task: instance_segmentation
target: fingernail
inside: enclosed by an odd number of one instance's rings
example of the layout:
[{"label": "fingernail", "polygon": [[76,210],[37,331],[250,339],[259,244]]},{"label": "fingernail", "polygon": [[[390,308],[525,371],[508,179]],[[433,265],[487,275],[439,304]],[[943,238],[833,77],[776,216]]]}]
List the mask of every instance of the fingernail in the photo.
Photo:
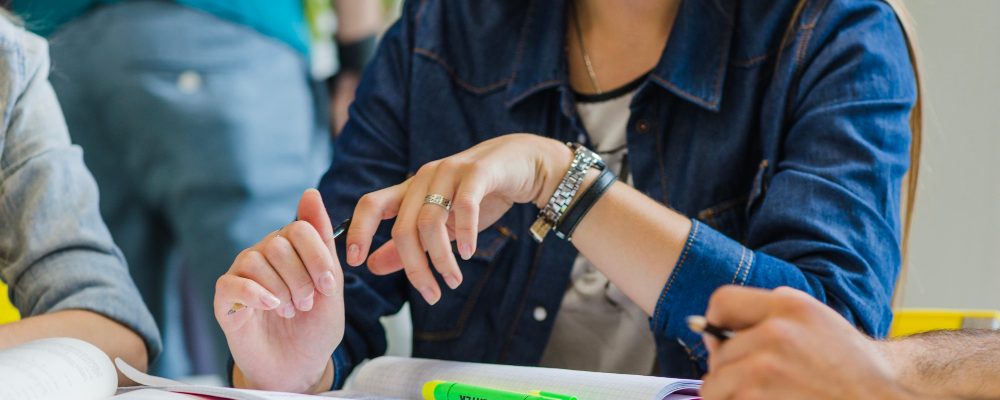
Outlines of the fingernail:
[{"label": "fingernail", "polygon": [[360,259],[360,251],[359,246],[355,244],[351,244],[348,249],[347,257],[349,264],[354,265],[360,264],[361,260]]},{"label": "fingernail", "polygon": [[307,297],[301,300],[298,308],[302,311],[310,311],[314,304],[314,293],[310,293]]},{"label": "fingernail", "polygon": [[447,273],[442,276],[448,287],[452,289],[456,289],[461,283],[461,279],[451,274]]},{"label": "fingernail", "polygon": [[473,254],[472,246],[470,244],[464,243],[466,244],[462,244],[459,246],[459,250],[461,257],[465,260],[469,260]]},{"label": "fingernail", "polygon": [[274,308],[281,304],[280,299],[270,294],[265,294],[260,297],[261,302],[270,310]]},{"label": "fingernail", "polygon": [[425,286],[427,287],[420,288],[419,291],[424,299],[430,305],[434,305],[439,300],[435,292],[430,286]]},{"label": "fingernail", "polygon": [[294,317],[295,313],[295,309],[293,305],[289,302],[281,307],[278,311],[279,315],[285,318],[290,318]]},{"label": "fingernail", "polygon": [[335,278],[331,272],[327,271],[320,277],[319,282],[319,288],[321,292],[326,296],[331,296],[335,294],[336,286]]}]

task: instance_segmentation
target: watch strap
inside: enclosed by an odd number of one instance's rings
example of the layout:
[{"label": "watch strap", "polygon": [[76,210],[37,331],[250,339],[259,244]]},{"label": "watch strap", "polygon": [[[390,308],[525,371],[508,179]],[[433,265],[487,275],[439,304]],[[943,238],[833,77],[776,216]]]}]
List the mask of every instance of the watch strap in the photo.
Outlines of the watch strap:
[{"label": "watch strap", "polygon": [[545,206],[539,213],[530,230],[531,235],[537,242],[541,242],[554,225],[559,221],[574,199],[586,175],[587,170],[596,165],[599,169],[604,169],[604,163],[597,154],[576,143],[566,143],[574,152],[574,157],[568,170]]},{"label": "watch strap", "polygon": [[378,44],[377,35],[371,35],[349,43],[337,42],[337,54],[341,71],[346,71],[361,72],[374,55]]},{"label": "watch strap", "polygon": [[578,225],[583,218],[596,203],[599,198],[616,182],[617,178],[610,168],[605,168],[600,173],[597,178],[591,185],[566,212],[563,217],[552,229],[560,239],[571,241],[572,235]]}]

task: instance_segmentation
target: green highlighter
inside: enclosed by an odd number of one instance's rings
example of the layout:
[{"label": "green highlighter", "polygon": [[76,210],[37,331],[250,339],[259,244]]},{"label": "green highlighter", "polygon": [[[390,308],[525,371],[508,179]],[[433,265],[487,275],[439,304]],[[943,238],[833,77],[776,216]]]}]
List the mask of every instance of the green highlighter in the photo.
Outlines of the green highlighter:
[{"label": "green highlighter", "polygon": [[534,391],[527,393],[520,393],[464,384],[460,383],[436,380],[425,383],[423,387],[422,393],[424,400],[578,400],[573,396],[565,395],[541,391]]}]

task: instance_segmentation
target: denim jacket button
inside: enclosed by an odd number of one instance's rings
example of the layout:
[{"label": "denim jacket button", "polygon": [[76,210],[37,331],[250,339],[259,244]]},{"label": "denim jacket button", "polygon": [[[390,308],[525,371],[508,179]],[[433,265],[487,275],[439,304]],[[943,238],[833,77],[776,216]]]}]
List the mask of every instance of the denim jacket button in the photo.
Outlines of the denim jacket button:
[{"label": "denim jacket button", "polygon": [[544,321],[547,317],[547,310],[543,307],[539,306],[534,308],[533,312],[533,316],[536,321],[540,322]]},{"label": "denim jacket button", "polygon": [[648,133],[650,129],[650,125],[646,119],[639,119],[636,123],[636,131],[639,133]]}]

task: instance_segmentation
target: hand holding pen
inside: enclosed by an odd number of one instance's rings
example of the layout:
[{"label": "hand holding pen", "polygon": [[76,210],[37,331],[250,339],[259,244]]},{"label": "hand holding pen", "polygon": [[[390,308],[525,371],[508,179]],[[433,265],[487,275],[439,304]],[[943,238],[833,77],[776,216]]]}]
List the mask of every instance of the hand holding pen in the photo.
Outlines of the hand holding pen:
[{"label": "hand holding pen", "polygon": [[707,399],[754,397],[760,398],[828,399],[889,398],[885,393],[895,385],[891,366],[873,341],[867,338],[835,311],[806,293],[787,287],[770,290],[725,285],[712,295],[705,318],[690,318],[692,327],[705,333],[705,342],[709,351],[708,370],[700,394]]},{"label": "hand holding pen", "polygon": [[311,392],[315,390],[329,390],[333,374],[330,355],[340,343],[344,335],[343,272],[336,253],[334,228],[318,191],[310,189],[303,194],[298,207],[297,220],[266,236],[260,241],[237,256],[230,269],[217,281],[214,303],[215,315],[226,337],[236,365],[233,376],[234,386],[293,392]]}]

